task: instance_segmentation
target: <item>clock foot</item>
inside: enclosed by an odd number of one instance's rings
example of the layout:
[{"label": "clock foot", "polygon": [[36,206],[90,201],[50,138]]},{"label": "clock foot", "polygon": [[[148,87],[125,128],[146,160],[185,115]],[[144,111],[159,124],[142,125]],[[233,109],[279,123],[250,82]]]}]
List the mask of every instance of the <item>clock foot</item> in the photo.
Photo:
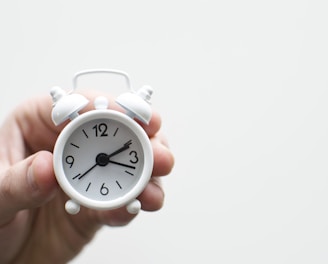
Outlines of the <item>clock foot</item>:
[{"label": "clock foot", "polygon": [[80,205],[75,202],[72,200],[68,200],[65,205],[65,208],[68,213],[72,215],[73,215],[77,214],[80,210]]},{"label": "clock foot", "polygon": [[141,204],[139,200],[133,200],[133,201],[129,203],[126,207],[128,212],[131,214],[138,214],[138,212],[139,212],[141,208]]}]

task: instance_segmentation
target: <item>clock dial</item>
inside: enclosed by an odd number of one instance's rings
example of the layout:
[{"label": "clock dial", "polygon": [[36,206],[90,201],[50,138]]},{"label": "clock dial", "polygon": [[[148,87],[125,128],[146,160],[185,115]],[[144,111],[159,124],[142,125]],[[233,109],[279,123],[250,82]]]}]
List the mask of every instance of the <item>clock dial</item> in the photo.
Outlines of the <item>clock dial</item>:
[{"label": "clock dial", "polygon": [[144,163],[144,153],[142,145],[138,137],[131,128],[119,121],[105,118],[98,118],[86,122],[74,129],[71,134],[67,139],[63,150],[62,159],[63,169],[68,182],[80,194],[90,199],[98,201],[108,201],[120,198],[131,191],[138,182],[142,174]]}]

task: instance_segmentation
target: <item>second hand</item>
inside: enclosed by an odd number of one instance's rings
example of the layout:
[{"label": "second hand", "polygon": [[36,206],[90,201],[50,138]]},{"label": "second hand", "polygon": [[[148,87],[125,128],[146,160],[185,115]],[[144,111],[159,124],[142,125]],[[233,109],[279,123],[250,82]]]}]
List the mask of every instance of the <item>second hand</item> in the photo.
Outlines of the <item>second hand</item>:
[{"label": "second hand", "polygon": [[83,177],[97,166],[98,164],[97,163],[95,164],[80,176],[77,178],[80,179]]}]

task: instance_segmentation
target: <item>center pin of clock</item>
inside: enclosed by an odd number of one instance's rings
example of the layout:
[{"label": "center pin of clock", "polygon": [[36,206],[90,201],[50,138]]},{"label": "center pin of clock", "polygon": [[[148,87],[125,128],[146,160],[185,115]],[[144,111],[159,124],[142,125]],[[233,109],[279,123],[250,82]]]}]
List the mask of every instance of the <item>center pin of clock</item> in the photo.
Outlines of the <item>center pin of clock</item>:
[{"label": "center pin of clock", "polygon": [[96,160],[96,164],[100,166],[106,166],[109,162],[109,157],[108,155],[104,153],[101,153],[97,155]]}]

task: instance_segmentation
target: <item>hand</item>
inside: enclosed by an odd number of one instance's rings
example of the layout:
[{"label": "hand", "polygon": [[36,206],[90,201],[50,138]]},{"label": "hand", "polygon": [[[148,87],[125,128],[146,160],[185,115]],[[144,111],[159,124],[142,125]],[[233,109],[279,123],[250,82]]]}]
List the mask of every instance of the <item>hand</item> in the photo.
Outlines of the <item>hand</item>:
[{"label": "hand", "polygon": [[[50,117],[52,104],[50,96],[45,96],[30,100],[20,105],[16,109],[6,120],[0,129],[0,253],[0,263],[66,263],[80,252],[84,245],[90,242],[96,232],[104,225],[123,226],[129,223],[135,216],[130,214],[123,208],[107,211],[96,211],[82,207],[79,214],[73,216],[66,213],[64,205],[68,198],[59,188],[54,175],[52,160],[52,151],[57,137],[64,125],[57,127],[53,125]],[[164,139],[158,134],[161,123],[160,116],[154,112],[150,125],[143,127],[151,139],[154,155],[154,165],[152,177],[146,188],[138,198],[142,204],[142,209],[148,211],[154,211],[161,208],[164,200],[164,193],[160,185],[159,177],[167,174],[171,171],[174,162],[172,154],[168,149]],[[90,93],[85,95],[92,101],[97,94]]]}]

